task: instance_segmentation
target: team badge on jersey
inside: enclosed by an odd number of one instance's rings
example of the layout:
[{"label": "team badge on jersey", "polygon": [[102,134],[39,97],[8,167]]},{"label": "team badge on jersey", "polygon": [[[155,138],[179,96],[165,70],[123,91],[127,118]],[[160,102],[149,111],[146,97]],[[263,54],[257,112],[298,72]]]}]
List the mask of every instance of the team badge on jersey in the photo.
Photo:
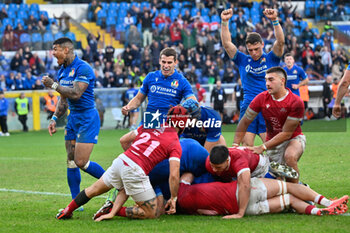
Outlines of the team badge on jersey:
[{"label": "team badge on jersey", "polygon": [[171,84],[171,88],[172,87],[176,89],[179,85],[179,84],[178,80],[173,80]]},{"label": "team badge on jersey", "polygon": [[266,62],[266,58],[265,57],[261,59],[260,64],[264,62]]},{"label": "team badge on jersey", "polygon": [[298,73],[296,69],[295,71],[294,69],[293,74],[297,74]]},{"label": "team badge on jersey", "polygon": [[69,72],[69,77],[73,77],[75,72],[75,69],[72,69],[70,73]]}]

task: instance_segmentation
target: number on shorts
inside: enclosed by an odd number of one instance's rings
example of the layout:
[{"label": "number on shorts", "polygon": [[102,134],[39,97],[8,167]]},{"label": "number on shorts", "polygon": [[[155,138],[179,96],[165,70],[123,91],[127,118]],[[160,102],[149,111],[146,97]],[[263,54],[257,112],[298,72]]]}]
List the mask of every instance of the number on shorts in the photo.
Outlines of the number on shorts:
[{"label": "number on shorts", "polygon": [[[139,150],[141,149],[137,146],[139,145],[148,142],[151,137],[149,133],[142,133],[140,136],[141,138],[133,143],[132,145],[135,149]],[[151,143],[143,153],[146,157],[149,157],[152,152],[161,144],[159,143],[161,142],[152,140]]]}]

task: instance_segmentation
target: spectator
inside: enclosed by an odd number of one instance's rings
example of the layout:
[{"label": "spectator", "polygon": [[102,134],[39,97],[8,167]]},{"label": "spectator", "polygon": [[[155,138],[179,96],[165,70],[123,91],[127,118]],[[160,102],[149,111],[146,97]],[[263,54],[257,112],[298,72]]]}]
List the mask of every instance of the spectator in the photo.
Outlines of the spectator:
[{"label": "spectator", "polygon": [[42,84],[40,79],[39,78],[35,80],[35,82],[33,90],[43,90],[44,88],[44,86]]},{"label": "spectator", "polygon": [[0,91],[7,91],[7,85],[6,78],[4,74],[1,74],[0,77]]},{"label": "spectator", "polygon": [[7,99],[5,98],[4,93],[1,89],[0,91],[0,125],[1,129],[0,136],[10,136],[9,132],[8,131],[7,120],[8,110],[9,104]]},{"label": "spectator", "polygon": [[[149,11],[144,11],[142,18],[141,16],[142,33],[143,43],[143,47],[147,47],[146,46],[151,44],[153,35],[152,34],[152,23],[154,16],[154,14]],[[154,11],[155,13],[155,8]]]},{"label": "spectator", "polygon": [[165,14],[161,13],[160,12],[156,18],[155,18],[154,22],[157,27],[160,25],[158,24],[165,24],[165,27],[168,27],[169,24],[170,26],[171,20],[169,17],[165,16]]},{"label": "spectator", "polygon": [[123,24],[126,29],[128,29],[130,26],[135,24],[137,22],[134,22],[134,19],[128,11],[127,16],[124,17],[124,22]]},{"label": "spectator", "polygon": [[12,59],[10,65],[10,67],[12,71],[17,71],[18,73],[20,65],[22,64],[22,59],[17,51],[15,55]]},{"label": "spectator", "polygon": [[98,50],[98,42],[100,38],[100,35],[98,31],[98,35],[97,37],[92,33],[90,31],[87,37],[87,41],[90,48],[90,53],[89,57],[93,57],[95,62],[98,53],[97,48]]},{"label": "spectator", "polygon": [[303,43],[305,43],[307,41],[313,41],[314,35],[308,26],[306,26],[306,27],[302,32],[301,38]]},{"label": "spectator", "polygon": [[8,14],[6,10],[6,7],[2,7],[1,11],[0,12],[0,19],[2,22],[4,18],[8,18]]},{"label": "spectator", "polygon": [[328,47],[324,46],[326,47],[323,47],[320,54],[321,56],[321,62],[323,66],[324,69],[323,72],[324,75],[327,75],[331,73],[331,69],[333,64],[332,63],[332,59],[331,54],[328,50]]},{"label": "spectator", "polygon": [[117,67],[115,76],[115,80],[116,84],[115,82],[116,87],[120,87],[124,86],[124,85],[126,78],[125,74],[123,73],[122,69],[118,68]]},{"label": "spectator", "polygon": [[205,89],[201,87],[200,83],[196,83],[197,97],[198,103],[202,105],[205,105],[206,99],[206,91]]},{"label": "spectator", "polygon": [[214,102],[213,105],[214,110],[218,111],[220,114],[222,120],[223,118],[223,114],[224,104],[226,101],[226,95],[224,90],[221,86],[221,82],[222,81],[218,80],[216,82],[216,88],[213,89],[211,93],[210,102]]},{"label": "spectator", "polygon": [[50,120],[52,117],[56,109],[56,105],[58,101],[58,97],[53,94],[53,90],[49,90],[47,94],[47,95],[44,96],[44,103],[45,105],[44,110],[48,113],[47,118],[47,120]]},{"label": "spectator", "polygon": [[26,132],[28,131],[27,120],[27,115],[29,111],[29,103],[28,98],[26,98],[24,93],[22,92],[18,98],[16,98],[15,103],[15,112],[17,113],[19,121],[20,121],[23,127],[23,131]]},{"label": "spectator", "polygon": [[31,90],[35,88],[35,85],[36,79],[32,74],[29,69],[25,72],[25,76],[26,78],[24,84],[24,89],[29,90]]},{"label": "spectator", "polygon": [[134,44],[138,46],[139,48],[142,44],[142,40],[141,35],[136,26],[135,25],[131,25],[129,29],[129,32],[127,40],[126,46],[130,44],[130,45]]},{"label": "spectator", "polygon": [[104,63],[109,62],[113,63],[114,61],[114,56],[115,50],[113,46],[111,45],[109,45],[105,47],[104,59]]},{"label": "spectator", "polygon": [[162,8],[165,8],[171,10],[173,8],[172,3],[168,0],[164,0],[162,3]]},{"label": "spectator", "polygon": [[322,95],[323,105],[324,117],[327,119],[329,119],[332,113],[328,107],[328,106],[332,99],[330,86],[332,82],[332,76],[330,75],[328,75],[325,82],[323,84],[323,90]]},{"label": "spectator", "polygon": [[15,74],[14,72],[10,72],[9,78],[6,81],[7,86],[7,90],[15,90],[16,88],[15,78]]},{"label": "spectator", "polygon": [[31,25],[32,28],[36,30],[38,25],[38,21],[37,20],[34,16],[34,15],[31,14],[27,20],[26,19],[26,24],[27,26]]},{"label": "spectator", "polygon": [[98,11],[102,9],[102,5],[99,3],[97,3],[97,0],[93,0],[89,6],[88,9],[88,16],[89,20],[94,21],[92,22],[96,22],[97,18],[97,15]]},{"label": "spectator", "polygon": [[53,35],[56,35],[59,31],[59,27],[54,19],[51,23],[50,28],[51,31]]},{"label": "spectator", "polygon": [[132,65],[133,57],[131,51],[131,47],[129,46],[127,46],[124,51],[123,54],[122,58],[123,58],[125,66],[128,67],[130,67]]},{"label": "spectator", "polygon": [[178,45],[181,41],[182,37],[181,39],[181,33],[182,27],[180,23],[179,24],[176,18],[175,20],[171,25],[169,29],[170,31],[170,35],[172,44]]}]

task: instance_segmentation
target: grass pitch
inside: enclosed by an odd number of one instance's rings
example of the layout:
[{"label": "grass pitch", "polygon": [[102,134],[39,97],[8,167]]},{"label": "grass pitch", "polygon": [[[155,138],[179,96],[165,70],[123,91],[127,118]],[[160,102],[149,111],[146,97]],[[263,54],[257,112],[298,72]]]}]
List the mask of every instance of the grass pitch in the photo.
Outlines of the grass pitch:
[{"label": "grass pitch", "polygon": [[[54,219],[58,209],[66,206],[70,201],[70,196],[57,194],[70,194],[66,179],[66,158],[64,144],[63,130],[61,130],[51,138],[46,131],[23,133],[12,133],[10,137],[0,137],[0,232],[144,232],[350,232],[350,216],[327,216],[321,217],[300,215],[291,213],[246,217],[240,220],[223,220],[218,216],[190,216],[186,215],[170,216],[163,216],[155,220],[130,220],[125,218],[117,217],[113,220],[96,223],[91,219],[96,210],[103,204],[105,198],[95,198],[85,205],[83,212],[75,212],[72,220],[60,221]],[[350,194],[350,151],[349,147],[350,135],[350,121],[341,120],[336,122],[316,121],[305,122],[303,126],[307,139],[306,149],[299,163],[302,181],[307,183],[316,191],[328,197],[339,197],[346,194]],[[122,152],[119,142],[119,138],[128,131],[120,130],[104,130],[100,132],[99,142],[94,148],[91,160],[100,163],[106,170],[110,165],[112,160]],[[235,127],[231,125],[224,127],[223,133],[229,146],[232,142]],[[96,180],[83,172],[81,188],[85,188]],[[46,192],[46,194],[27,193],[30,191],[37,192]],[[130,206],[134,203],[129,200],[126,204]]]}]

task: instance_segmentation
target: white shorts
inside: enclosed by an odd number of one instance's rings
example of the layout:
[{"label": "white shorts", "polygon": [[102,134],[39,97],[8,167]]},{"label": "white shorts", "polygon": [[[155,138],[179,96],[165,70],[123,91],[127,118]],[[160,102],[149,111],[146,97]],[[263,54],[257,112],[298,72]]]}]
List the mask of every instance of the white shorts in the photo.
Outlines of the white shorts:
[{"label": "white shorts", "polygon": [[103,180],[106,185],[111,188],[114,187],[119,190],[123,188],[125,189],[127,195],[129,195],[137,202],[150,200],[156,197],[155,193],[151,185],[149,178],[140,166],[134,162],[124,154],[122,154],[114,160],[112,164],[105,172],[102,177]]},{"label": "white shorts", "polygon": [[286,164],[284,156],[285,152],[286,149],[291,140],[296,140],[301,144],[302,148],[302,152],[304,152],[306,143],[306,139],[305,135],[299,135],[297,136],[284,142],[272,149],[267,150],[266,152],[271,161],[277,162],[281,164]]},{"label": "white shorts", "polygon": [[269,169],[269,163],[270,165],[269,158],[267,156],[259,154],[259,162],[257,166],[253,172],[251,173],[251,177],[255,177],[262,178],[268,173]]},{"label": "white shorts", "polygon": [[[267,191],[266,187],[262,181],[258,178],[251,178],[251,187],[249,203],[245,212],[245,215],[258,215],[262,214],[269,213],[269,205],[267,199]],[[237,187],[237,191],[236,193],[237,201],[239,204],[238,199],[238,184]]]}]

